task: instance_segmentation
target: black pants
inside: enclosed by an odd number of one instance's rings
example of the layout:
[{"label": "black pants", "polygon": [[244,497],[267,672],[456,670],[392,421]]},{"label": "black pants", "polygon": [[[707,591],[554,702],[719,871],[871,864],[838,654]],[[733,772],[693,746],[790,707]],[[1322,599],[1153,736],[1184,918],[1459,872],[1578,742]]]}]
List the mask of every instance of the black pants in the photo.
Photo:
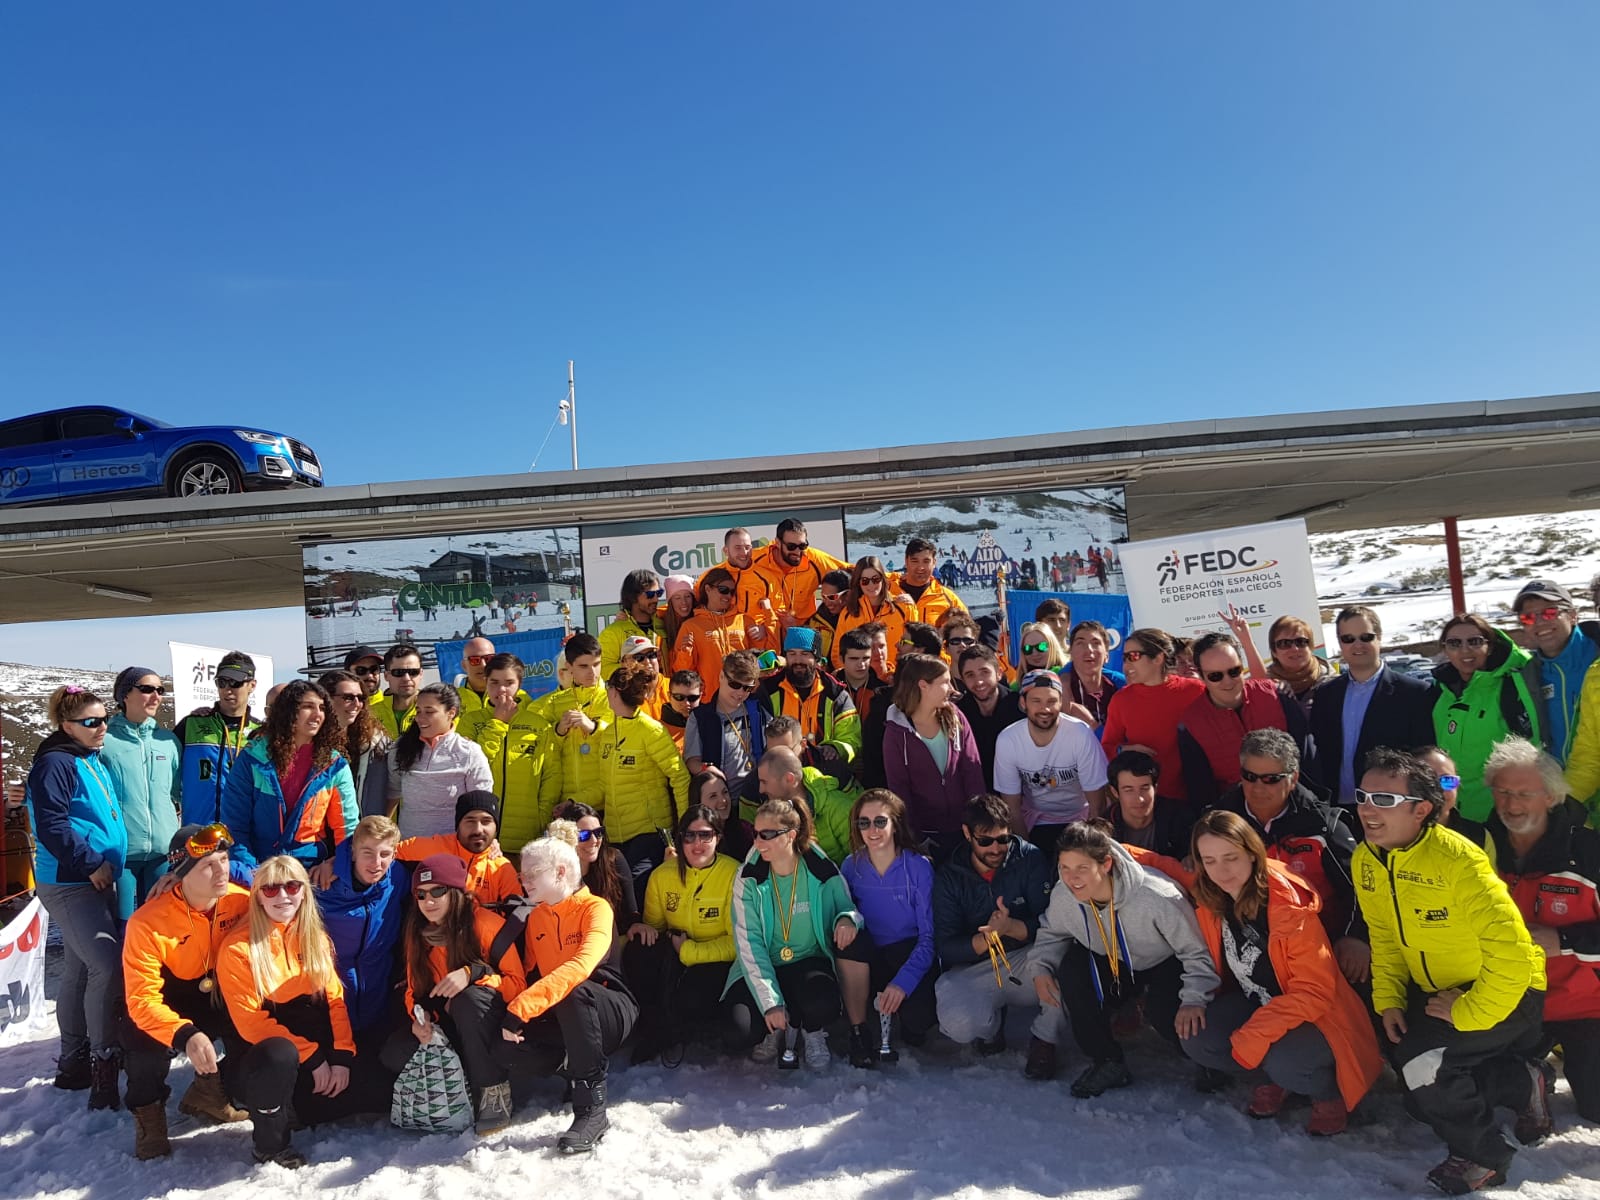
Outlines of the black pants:
[{"label": "black pants", "polygon": [[1177,1047],[1179,1042],[1174,1023],[1179,1004],[1182,964],[1175,956],[1140,971],[1133,971],[1124,960],[1117,979],[1113,978],[1108,960],[1073,940],[1057,973],[1063,1003],[1069,1016],[1073,1035],[1081,1051],[1094,1062],[1123,1061],[1123,1051],[1112,1035],[1112,1015],[1125,1004],[1143,996],[1145,1021],[1159,1034]]},{"label": "black pants", "polygon": [[638,1005],[631,993],[620,987],[608,987],[591,978],[578,985],[568,996],[526,1026],[522,1043],[508,1041],[498,1033],[493,1052],[496,1062],[513,1074],[548,1076],[561,1071],[564,1060],[569,1079],[604,1078],[609,1057],[628,1036],[638,1018]]},{"label": "black pants", "polygon": [[1027,840],[1046,854],[1049,859],[1055,860],[1055,847],[1062,832],[1066,827],[1066,823],[1040,823],[1033,826],[1029,831]]},{"label": "black pants", "polygon": [[1588,1121],[1600,1124],[1600,1019],[1545,1022],[1542,1049],[1546,1055],[1556,1045],[1562,1046],[1564,1071],[1572,1091],[1579,1114]]},{"label": "black pants", "polygon": [[1532,1078],[1528,1063],[1537,1056],[1544,1037],[1542,1019],[1544,992],[1530,989],[1502,1022],[1488,1030],[1462,1031],[1424,1012],[1428,996],[1413,986],[1406,1011],[1408,1030],[1398,1045],[1382,1042],[1407,1092],[1407,1111],[1431,1127],[1453,1153],[1484,1166],[1504,1171],[1515,1152],[1500,1132],[1494,1108],[1524,1109],[1531,1097]]},{"label": "black pants", "polygon": [[[174,1053],[173,1048],[156,1041],[125,1015],[121,1037],[127,1081],[126,1102],[130,1110],[168,1099],[170,1091],[166,1084]],[[197,989],[196,981],[173,981],[164,988],[164,998],[174,1011],[212,1039],[227,1039],[227,1050],[220,1065],[225,1087],[234,1079],[243,1057],[237,1051],[237,1035],[225,1008]]]},{"label": "black pants", "polygon": [[728,977],[728,962],[684,965],[670,938],[662,934],[652,946],[629,939],[624,945],[622,957],[625,976],[639,1003],[638,1034],[640,1045],[656,1049],[683,1040],[688,1029],[723,1016],[719,1002]]},{"label": "black pants", "polygon": [[923,849],[930,858],[936,868],[951,860],[965,845],[965,839],[960,830],[945,832],[924,830],[918,832],[923,842]]},{"label": "black pants", "polygon": [[[501,1022],[505,1012],[505,1001],[496,989],[473,984],[447,1001],[440,1026],[460,1057],[467,1080],[474,1092],[505,1081],[507,1071],[494,1057],[495,1043],[502,1041]],[[409,1026],[391,1034],[384,1044],[380,1056],[382,1067],[391,1075],[399,1075],[420,1045]]]},{"label": "black pants", "polygon": [[256,1151],[271,1155],[289,1145],[289,1108],[307,1126],[339,1120],[360,1113],[389,1113],[391,1078],[359,1058],[349,1066],[350,1078],[347,1088],[334,1098],[314,1094],[314,1070],[301,1063],[296,1045],[287,1038],[270,1038],[260,1043],[243,1047],[242,1062],[229,1092],[233,1100],[251,1113]]},{"label": "black pants", "polygon": [[[917,945],[915,938],[880,946],[874,943],[869,932],[862,930],[846,949],[838,951],[838,959],[869,965],[869,997],[875,995],[892,982]],[[902,1033],[915,1040],[925,1037],[937,1023],[934,986],[938,971],[935,962],[906,997],[898,1012]]]},{"label": "black pants", "polygon": [[[838,1018],[842,1010],[841,995],[831,962],[821,955],[777,966],[775,973],[777,985],[788,1013],[789,1023],[809,1032],[820,1030]],[[732,1023],[731,1039],[736,1046],[753,1046],[767,1034],[763,1011],[759,1007],[747,982],[741,978],[728,992],[727,997]]]},{"label": "black pants", "polygon": [[634,837],[617,847],[627,864],[637,884],[642,885],[652,871],[665,860],[665,846],[659,833],[652,831]]}]

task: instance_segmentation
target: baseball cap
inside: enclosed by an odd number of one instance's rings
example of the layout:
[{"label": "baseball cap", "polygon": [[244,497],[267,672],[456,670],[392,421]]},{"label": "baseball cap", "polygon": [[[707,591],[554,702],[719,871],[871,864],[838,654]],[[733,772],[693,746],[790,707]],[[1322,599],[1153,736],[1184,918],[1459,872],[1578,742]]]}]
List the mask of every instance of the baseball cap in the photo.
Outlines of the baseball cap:
[{"label": "baseball cap", "polygon": [[660,654],[656,645],[650,638],[635,635],[627,638],[622,644],[619,657],[625,659],[647,651],[655,651]]},{"label": "baseball cap", "polygon": [[1518,593],[1513,604],[1514,611],[1518,608],[1523,600],[1530,597],[1542,599],[1568,606],[1575,609],[1576,605],[1569,591],[1551,579],[1533,579],[1524,584]]},{"label": "baseball cap", "polygon": [[344,655],[343,664],[344,670],[349,670],[357,663],[369,658],[377,659],[381,661],[383,657],[382,653],[373,647],[361,645]]},{"label": "baseball cap", "polygon": [[1042,669],[1036,669],[1025,674],[1019,684],[1019,695],[1033,689],[1042,687],[1051,689],[1059,692],[1063,690],[1061,680],[1055,672]]}]

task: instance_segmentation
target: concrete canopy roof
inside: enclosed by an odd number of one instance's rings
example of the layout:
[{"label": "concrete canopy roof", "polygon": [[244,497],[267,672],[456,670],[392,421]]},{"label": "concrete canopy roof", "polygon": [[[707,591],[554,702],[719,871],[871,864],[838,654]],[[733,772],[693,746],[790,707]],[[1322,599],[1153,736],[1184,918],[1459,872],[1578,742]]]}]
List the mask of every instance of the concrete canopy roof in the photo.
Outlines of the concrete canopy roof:
[{"label": "concrete canopy roof", "polygon": [[[302,547],[308,543],[529,528],[738,511],[795,509],[934,496],[1124,484],[1132,539],[1141,539],[1303,515],[1314,532],[1578,509],[1600,504],[1600,392],[1524,399],[1213,420],[863,451],[350,486],[186,500],[148,500],[0,510],[0,622],[18,622],[293,606],[302,603]],[[91,584],[147,595],[148,603],[90,592]]]}]

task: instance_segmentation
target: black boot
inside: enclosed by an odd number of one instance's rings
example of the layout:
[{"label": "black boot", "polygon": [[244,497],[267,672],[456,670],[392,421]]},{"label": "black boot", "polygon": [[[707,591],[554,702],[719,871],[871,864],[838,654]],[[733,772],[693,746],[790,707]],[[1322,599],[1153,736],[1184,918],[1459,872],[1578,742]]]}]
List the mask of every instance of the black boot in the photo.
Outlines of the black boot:
[{"label": "black boot", "polygon": [[592,1152],[610,1128],[606,1112],[606,1078],[604,1072],[586,1079],[574,1080],[572,1085],[574,1119],[572,1125],[558,1140],[557,1148],[559,1152],[567,1155]]},{"label": "black boot", "polygon": [[114,1053],[92,1056],[90,1066],[91,1084],[87,1107],[91,1110],[115,1110],[121,1107],[119,1092],[120,1058]]},{"label": "black boot", "polygon": [[851,1025],[849,1040],[849,1060],[852,1067],[871,1069],[875,1067],[877,1059],[876,1047],[869,1036],[865,1024]]},{"label": "black boot", "polygon": [[91,1060],[89,1050],[85,1049],[61,1056],[58,1060],[58,1071],[53,1082],[55,1088],[65,1090],[87,1090],[92,1086]]},{"label": "black boot", "polygon": [[253,1159],[258,1164],[274,1163],[292,1169],[306,1165],[306,1158],[290,1145],[290,1108],[285,1104],[273,1110],[249,1110],[253,1125]]}]

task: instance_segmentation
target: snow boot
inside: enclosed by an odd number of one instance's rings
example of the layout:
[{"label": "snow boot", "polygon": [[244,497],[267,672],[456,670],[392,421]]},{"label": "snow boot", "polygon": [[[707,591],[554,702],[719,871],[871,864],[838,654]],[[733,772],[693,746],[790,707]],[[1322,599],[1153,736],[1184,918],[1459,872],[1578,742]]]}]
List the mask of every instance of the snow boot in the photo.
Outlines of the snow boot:
[{"label": "snow boot", "polygon": [[480,1090],[474,1132],[479,1136],[486,1136],[504,1129],[510,1124],[512,1113],[510,1082],[501,1082]]},{"label": "snow boot", "polygon": [[1428,1173],[1427,1178],[1428,1182],[1446,1194],[1463,1195],[1507,1182],[1505,1171],[1484,1166],[1463,1157],[1452,1155]]},{"label": "snow boot", "polygon": [[1216,1094],[1226,1089],[1231,1084],[1231,1076],[1226,1072],[1219,1069],[1202,1067],[1196,1073],[1194,1085],[1194,1090],[1200,1094]]},{"label": "snow boot", "polygon": [[850,1066],[858,1068],[871,1069],[875,1067],[877,1060],[877,1052],[870,1039],[865,1024],[851,1025],[848,1050]]},{"label": "snow boot", "polygon": [[306,1165],[306,1158],[290,1145],[290,1110],[286,1104],[272,1110],[250,1110],[253,1127],[253,1159],[258,1164],[274,1163],[292,1169]]},{"label": "snow boot", "polygon": [[1104,1060],[1095,1063],[1078,1076],[1069,1089],[1073,1096],[1080,1098],[1090,1098],[1098,1096],[1108,1090],[1129,1086],[1133,1078],[1122,1061]]},{"label": "snow boot", "polygon": [[61,1056],[58,1060],[58,1070],[52,1084],[55,1088],[68,1091],[88,1090],[92,1083],[90,1052],[86,1049]]},{"label": "snow boot", "polygon": [[179,1102],[179,1112],[218,1124],[241,1122],[249,1119],[248,1112],[232,1104],[223,1087],[220,1074],[214,1073],[207,1075],[197,1074]]},{"label": "snow boot", "polygon": [[89,1110],[115,1110],[122,1107],[119,1092],[120,1058],[114,1053],[93,1056],[90,1063],[91,1081],[88,1105]]},{"label": "snow boot", "polygon": [[1286,1090],[1272,1083],[1258,1085],[1253,1091],[1251,1099],[1245,1111],[1247,1116],[1256,1119],[1269,1119],[1277,1116],[1282,1110],[1287,1098]]},{"label": "snow boot", "polygon": [[135,1121],[135,1157],[141,1161],[170,1156],[172,1151],[168,1135],[165,1101],[157,1101],[131,1110]]},{"label": "snow boot", "polygon": [[569,1155],[593,1152],[610,1127],[606,1111],[606,1075],[602,1073],[586,1079],[575,1080],[573,1086],[573,1105],[574,1119],[570,1128],[558,1139],[557,1148],[560,1153]]},{"label": "snow boot", "polygon": [[1035,1037],[1031,1039],[1024,1070],[1025,1078],[1037,1081],[1047,1081],[1055,1078],[1057,1071],[1057,1047],[1051,1043]]},{"label": "snow boot", "polygon": [[1344,1132],[1348,1125],[1349,1114],[1342,1099],[1313,1101],[1311,1117],[1306,1128],[1308,1133],[1314,1136],[1333,1136]]},{"label": "snow boot", "polygon": [[1549,1096],[1554,1092],[1555,1069],[1546,1061],[1535,1062],[1529,1061],[1528,1068],[1530,1079],[1530,1097],[1527,1106],[1517,1115],[1513,1129],[1513,1133],[1517,1141],[1524,1146],[1531,1146],[1543,1140],[1553,1132],[1553,1120],[1549,1106]]}]

